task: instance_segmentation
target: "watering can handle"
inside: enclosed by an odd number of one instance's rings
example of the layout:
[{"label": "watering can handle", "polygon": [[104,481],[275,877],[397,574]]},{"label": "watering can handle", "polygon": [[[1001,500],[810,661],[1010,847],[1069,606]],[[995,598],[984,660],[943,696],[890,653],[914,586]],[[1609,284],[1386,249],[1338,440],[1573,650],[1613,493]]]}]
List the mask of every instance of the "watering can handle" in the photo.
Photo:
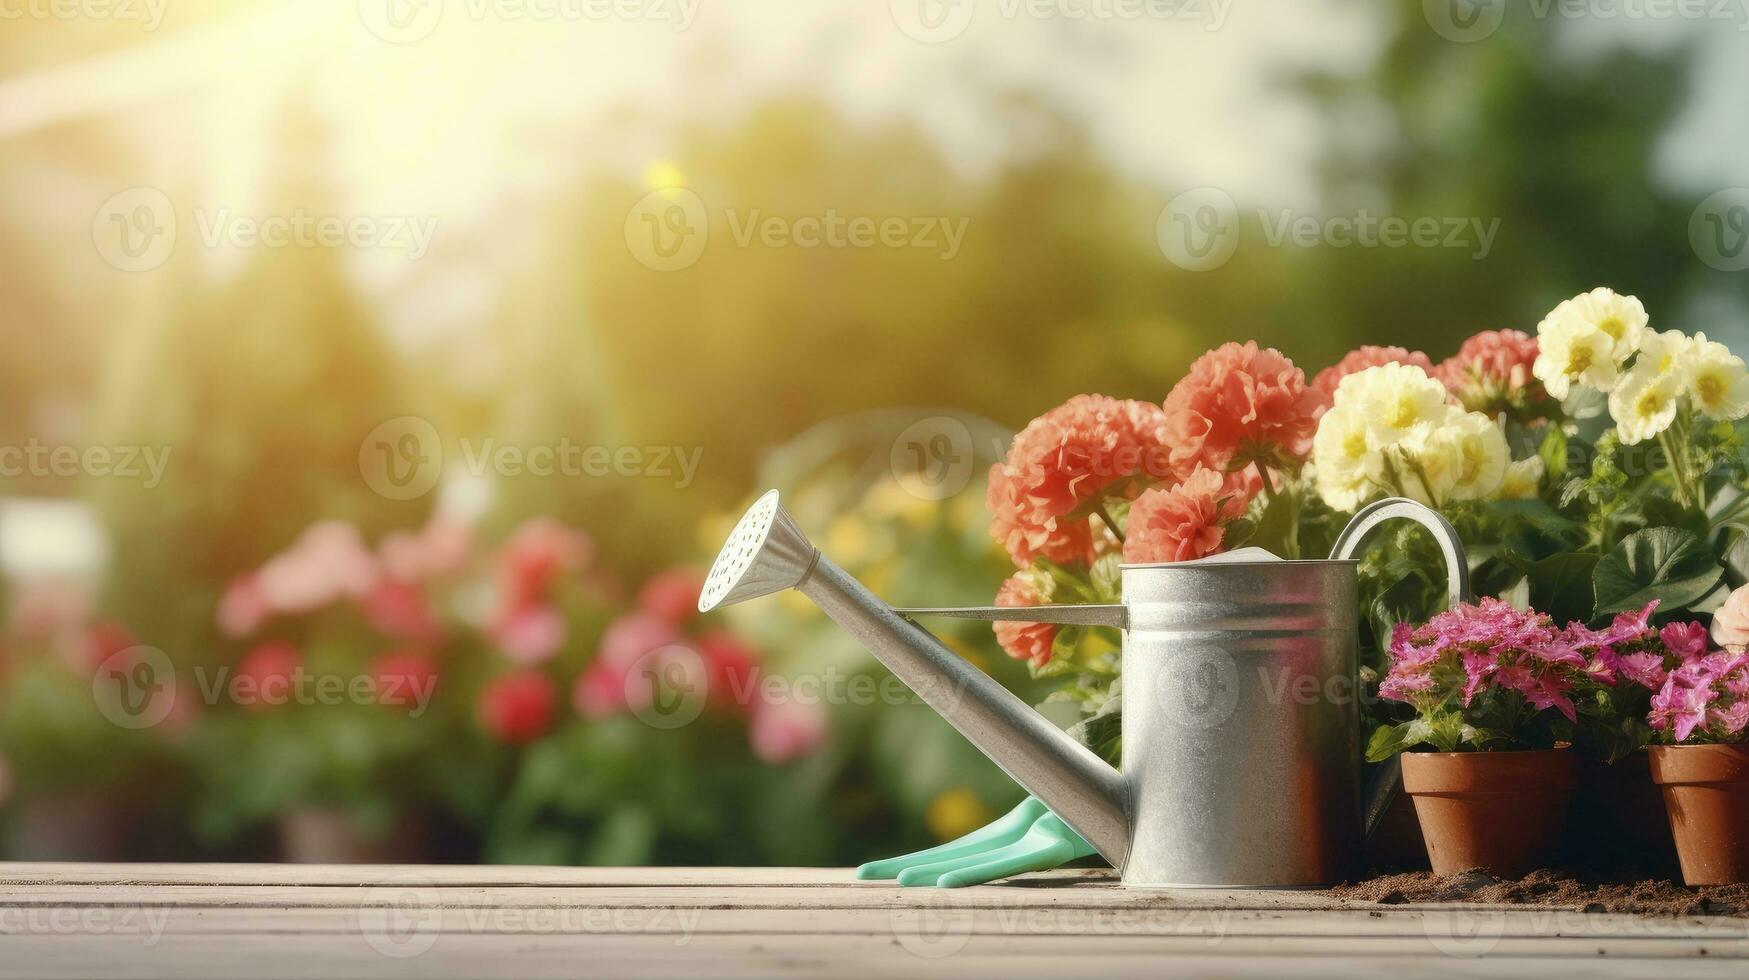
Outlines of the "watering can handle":
[{"label": "watering can handle", "polygon": [[[1399,518],[1415,521],[1427,529],[1439,545],[1446,564],[1448,609],[1471,599],[1467,562],[1461,542],[1454,527],[1437,511],[1406,498],[1387,498],[1362,508],[1338,536],[1331,554],[1331,559],[1348,560],[1354,557],[1367,537],[1382,524]],[[1398,793],[1401,781],[1400,762],[1395,756],[1379,765],[1362,793],[1363,836],[1370,838]]]}]

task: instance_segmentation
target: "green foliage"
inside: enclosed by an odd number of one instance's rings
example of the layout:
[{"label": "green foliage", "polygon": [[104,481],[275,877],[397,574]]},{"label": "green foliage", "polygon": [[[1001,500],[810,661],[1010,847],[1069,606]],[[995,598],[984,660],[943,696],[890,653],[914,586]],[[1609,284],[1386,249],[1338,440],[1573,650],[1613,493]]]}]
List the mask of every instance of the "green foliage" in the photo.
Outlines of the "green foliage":
[{"label": "green foliage", "polygon": [[1593,578],[1596,617],[1602,617],[1617,612],[1639,609],[1651,601],[1660,601],[1662,613],[1686,609],[1713,590],[1724,573],[1711,549],[1690,531],[1669,527],[1645,529],[1628,536],[1596,563]]}]

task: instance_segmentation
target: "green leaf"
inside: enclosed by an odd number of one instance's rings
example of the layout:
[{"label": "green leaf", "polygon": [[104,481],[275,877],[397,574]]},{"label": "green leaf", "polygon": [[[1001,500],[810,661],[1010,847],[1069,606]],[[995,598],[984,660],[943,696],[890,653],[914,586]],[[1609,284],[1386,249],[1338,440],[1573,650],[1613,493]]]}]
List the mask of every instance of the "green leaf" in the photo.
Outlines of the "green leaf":
[{"label": "green leaf", "polygon": [[1530,607],[1549,615],[1558,623],[1591,618],[1595,605],[1593,590],[1593,576],[1600,556],[1584,553],[1561,553],[1532,562],[1513,554],[1502,554],[1502,560],[1524,574],[1530,585],[1529,601]]},{"label": "green leaf", "polygon": [[1566,475],[1568,468],[1568,439],[1559,425],[1550,425],[1538,449],[1538,455],[1543,462],[1550,485],[1555,485]]},{"label": "green leaf", "polygon": [[1708,547],[1691,531],[1659,526],[1639,531],[1625,538],[1595,566],[1592,579],[1595,599],[1594,615],[1600,617],[1627,610],[1638,609],[1653,600],[1660,600],[1660,612],[1669,613],[1686,609],[1709,593],[1724,574]]}]

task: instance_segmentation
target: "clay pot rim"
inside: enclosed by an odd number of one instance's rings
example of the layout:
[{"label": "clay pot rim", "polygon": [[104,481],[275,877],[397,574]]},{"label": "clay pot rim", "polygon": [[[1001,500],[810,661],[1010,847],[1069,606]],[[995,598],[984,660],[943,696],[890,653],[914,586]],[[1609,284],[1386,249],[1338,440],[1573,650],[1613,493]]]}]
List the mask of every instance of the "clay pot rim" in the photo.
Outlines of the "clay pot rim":
[{"label": "clay pot rim", "polygon": [[1563,794],[1575,789],[1579,780],[1579,754],[1563,746],[1550,749],[1442,752],[1402,752],[1404,793],[1414,796],[1520,794]]},{"label": "clay pot rim", "polygon": [[1687,745],[1653,745],[1649,747],[1652,780],[1659,785],[1725,784],[1749,782],[1749,743],[1706,743]]}]

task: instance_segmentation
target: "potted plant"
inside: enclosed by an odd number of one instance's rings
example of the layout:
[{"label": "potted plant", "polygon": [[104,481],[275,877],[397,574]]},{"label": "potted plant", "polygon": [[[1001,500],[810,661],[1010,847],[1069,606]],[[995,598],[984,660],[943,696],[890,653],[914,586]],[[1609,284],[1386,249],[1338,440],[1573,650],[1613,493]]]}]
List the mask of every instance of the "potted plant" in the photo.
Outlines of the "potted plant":
[{"label": "potted plant", "polygon": [[1670,671],[1652,699],[1648,722],[1657,742],[1650,749],[1650,774],[1662,791],[1685,882],[1691,886],[1749,882],[1749,654],[1738,652],[1709,652],[1690,657]]},{"label": "potted plant", "polygon": [[1416,629],[1400,623],[1391,638],[1389,671],[1380,686],[1380,697],[1409,704],[1417,714],[1410,720],[1378,729],[1368,748],[1368,759],[1376,762],[1402,752],[1404,789],[1413,799],[1434,872],[1443,875],[1481,867],[1501,876],[1521,876],[1551,854],[1565,826],[1568,803],[1577,782],[1577,756],[1568,748],[1577,714],[1573,697],[1600,683],[1595,660],[1582,652],[1588,633],[1557,629],[1548,615],[1518,610],[1498,599],[1483,599],[1479,605],[1464,605],[1436,616]]}]

